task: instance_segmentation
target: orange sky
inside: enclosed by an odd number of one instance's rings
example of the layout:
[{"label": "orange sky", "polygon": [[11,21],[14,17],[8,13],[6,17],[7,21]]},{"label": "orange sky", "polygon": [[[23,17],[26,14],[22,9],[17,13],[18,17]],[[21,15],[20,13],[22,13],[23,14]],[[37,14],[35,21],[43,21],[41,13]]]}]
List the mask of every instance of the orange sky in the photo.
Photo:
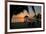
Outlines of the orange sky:
[{"label": "orange sky", "polygon": [[30,17],[31,19],[34,15],[33,10],[32,13],[31,11],[29,15],[25,9],[24,12],[21,13],[17,15],[13,15],[12,18],[12,20],[11,21],[15,23],[16,22],[24,22],[24,18],[26,15]]}]

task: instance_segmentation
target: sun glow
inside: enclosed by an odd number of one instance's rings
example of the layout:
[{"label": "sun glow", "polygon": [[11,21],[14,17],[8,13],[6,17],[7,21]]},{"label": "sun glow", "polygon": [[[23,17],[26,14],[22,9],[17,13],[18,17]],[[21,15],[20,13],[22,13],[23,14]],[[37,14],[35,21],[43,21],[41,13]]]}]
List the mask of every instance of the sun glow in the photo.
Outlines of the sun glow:
[{"label": "sun glow", "polygon": [[21,13],[17,15],[13,15],[12,18],[12,22],[15,22],[13,23],[18,22],[24,22],[24,18],[26,15],[30,17],[31,19],[34,15],[34,13],[32,11],[29,15],[25,9],[23,13],[22,11]]}]

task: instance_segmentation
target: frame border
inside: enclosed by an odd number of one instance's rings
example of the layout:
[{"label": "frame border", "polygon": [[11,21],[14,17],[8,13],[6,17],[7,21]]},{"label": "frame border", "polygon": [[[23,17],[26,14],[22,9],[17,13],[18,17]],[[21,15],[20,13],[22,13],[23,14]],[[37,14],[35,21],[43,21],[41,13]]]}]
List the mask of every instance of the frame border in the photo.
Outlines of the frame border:
[{"label": "frame border", "polygon": [[[10,33],[20,33],[31,32],[40,32],[45,31],[45,3],[43,2],[33,2],[21,1],[11,1],[5,0],[5,34]],[[14,32],[7,32],[7,3],[9,2],[15,2],[24,3],[28,3],[39,4],[43,4],[43,23],[44,21],[43,26],[43,30],[39,30],[33,31],[26,31]]]}]

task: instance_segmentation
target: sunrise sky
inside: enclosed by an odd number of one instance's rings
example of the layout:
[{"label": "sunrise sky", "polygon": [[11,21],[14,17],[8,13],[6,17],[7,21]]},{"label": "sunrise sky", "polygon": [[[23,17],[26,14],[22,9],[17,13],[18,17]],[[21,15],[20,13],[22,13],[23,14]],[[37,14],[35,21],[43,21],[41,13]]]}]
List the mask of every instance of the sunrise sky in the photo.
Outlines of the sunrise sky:
[{"label": "sunrise sky", "polygon": [[[25,12],[21,12],[21,13],[17,15],[13,15],[12,18],[12,20],[11,21],[15,23],[16,22],[24,22],[24,18],[26,15],[30,17],[31,19],[33,17],[35,13],[33,11],[30,5],[29,7],[28,5],[29,15],[26,10],[22,10]],[[39,6],[34,6],[36,14],[41,13],[41,7]]]}]

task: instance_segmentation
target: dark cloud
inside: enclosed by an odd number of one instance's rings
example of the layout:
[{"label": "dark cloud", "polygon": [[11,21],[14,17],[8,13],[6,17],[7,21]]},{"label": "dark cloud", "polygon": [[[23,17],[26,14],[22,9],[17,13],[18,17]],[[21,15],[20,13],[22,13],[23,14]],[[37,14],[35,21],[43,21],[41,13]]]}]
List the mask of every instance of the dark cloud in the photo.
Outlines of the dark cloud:
[{"label": "dark cloud", "polygon": [[33,7],[32,5],[32,9],[35,14],[35,12],[34,5]]},{"label": "dark cloud", "polygon": [[28,8],[27,6],[19,5],[10,5],[10,12],[16,15],[22,12],[23,12],[24,9],[27,10],[28,14],[29,13]]}]

